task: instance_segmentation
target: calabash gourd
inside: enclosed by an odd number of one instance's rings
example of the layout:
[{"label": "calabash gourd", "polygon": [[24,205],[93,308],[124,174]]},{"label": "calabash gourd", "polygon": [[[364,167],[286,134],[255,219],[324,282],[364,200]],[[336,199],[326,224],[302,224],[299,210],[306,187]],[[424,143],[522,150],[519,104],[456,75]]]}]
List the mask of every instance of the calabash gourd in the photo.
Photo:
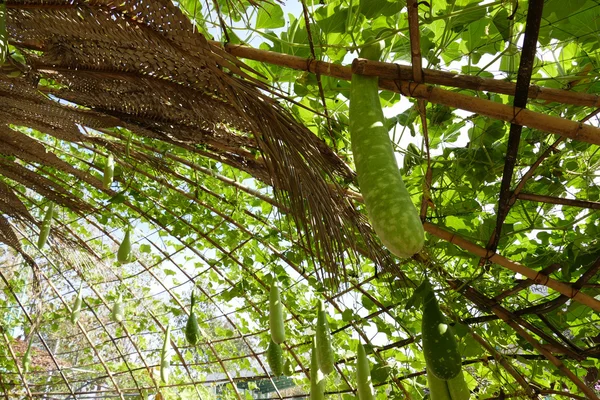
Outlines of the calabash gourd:
[{"label": "calabash gourd", "polygon": [[54,209],[54,204],[50,203],[47,208],[45,214],[40,231],[38,239],[37,246],[40,249],[42,249],[46,243],[50,233],[53,215]]},{"label": "calabash gourd", "polygon": [[165,334],[163,345],[161,353],[161,358],[160,373],[161,379],[165,384],[169,384],[170,364],[170,356],[169,352],[170,346],[170,338],[171,328],[170,323],[167,327]]},{"label": "calabash gourd", "polygon": [[131,262],[131,248],[130,227],[126,231],[126,232],[123,240],[119,247],[117,254],[117,258],[118,262],[123,263],[127,263]]},{"label": "calabash gourd", "polygon": [[311,364],[310,375],[311,383],[310,396],[310,400],[324,400],[325,382],[325,376],[319,368],[317,358],[317,353],[316,346],[314,338],[312,342],[311,355]]},{"label": "calabash gourd", "polygon": [[[422,250],[424,242],[424,229],[417,210],[403,182],[388,133],[378,93],[378,77],[353,74],[351,84],[349,120],[352,150],[359,185],[369,219],[376,233],[386,247],[397,256],[403,258],[409,257]],[[375,60],[380,59],[382,48],[379,43],[365,48],[361,53],[360,57]]]},{"label": "calabash gourd", "polygon": [[103,180],[103,187],[104,189],[108,189],[110,188],[114,178],[114,158],[112,154],[109,154],[107,158],[106,164],[104,169]]},{"label": "calabash gourd", "polygon": [[113,307],[111,314],[111,317],[114,322],[121,322],[123,321],[124,313],[124,307],[123,303],[122,294],[119,294],[119,296]]},{"label": "calabash gourd", "polygon": [[271,338],[267,351],[267,360],[270,367],[271,371],[274,376],[279,376],[283,374],[283,357],[282,350],[279,344],[275,343]]},{"label": "calabash gourd", "polygon": [[366,355],[363,345],[359,342],[357,346],[357,380],[358,398],[361,400],[375,400],[374,389],[371,380],[371,376],[369,362]]},{"label": "calabash gourd", "polygon": [[424,357],[427,364],[428,371],[440,379],[447,380],[454,378],[460,374],[462,366],[461,357],[459,353],[457,343],[451,328],[446,322],[444,317],[439,308],[437,300],[430,283],[426,282],[424,287],[423,300],[422,334]]},{"label": "calabash gourd", "polygon": [[82,304],[82,297],[81,288],[78,292],[78,293],[71,311],[70,319],[73,324],[76,324],[79,318],[81,310]]},{"label": "calabash gourd", "polygon": [[194,346],[199,340],[201,335],[201,331],[199,325],[194,309],[195,303],[195,296],[192,291],[191,299],[191,303],[190,314],[187,321],[185,329],[185,335],[187,340],[190,345]]},{"label": "calabash gourd", "polygon": [[283,311],[278,284],[274,282],[271,286],[269,300],[269,320],[271,336],[272,339],[275,343],[280,344],[285,340],[285,331]]},{"label": "calabash gourd", "polygon": [[430,372],[428,367],[427,372],[427,379],[430,392],[431,400],[468,400],[470,397],[470,392],[464,378],[462,371],[455,377],[449,380],[443,380],[438,378]]},{"label": "calabash gourd", "polygon": [[326,375],[330,374],[334,369],[334,358],[331,335],[324,304],[322,300],[319,300],[317,312],[317,321],[315,337],[319,369]]}]

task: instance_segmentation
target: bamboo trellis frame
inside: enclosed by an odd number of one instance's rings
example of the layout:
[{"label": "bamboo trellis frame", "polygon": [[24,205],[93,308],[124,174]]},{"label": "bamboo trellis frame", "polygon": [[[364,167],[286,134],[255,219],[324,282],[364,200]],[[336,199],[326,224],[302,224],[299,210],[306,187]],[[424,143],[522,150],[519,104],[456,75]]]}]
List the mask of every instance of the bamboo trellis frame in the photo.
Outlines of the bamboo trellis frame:
[{"label": "bamboo trellis frame", "polygon": [[[543,114],[527,112],[523,110],[514,115],[515,111],[509,106],[488,111],[490,103],[481,102],[477,99],[411,81],[420,81],[419,74],[421,69],[414,64],[410,67],[360,60],[354,62],[352,68],[253,49],[240,46],[228,45],[224,48],[234,55],[344,79],[349,79],[351,72],[377,75],[390,81],[382,80],[382,87],[433,102],[454,106],[467,98],[471,99],[465,107],[469,110],[485,110],[491,118],[496,117],[506,121],[541,128],[552,127],[556,133],[579,140],[586,139],[591,143],[598,143],[600,129],[561,119],[545,119]],[[492,254],[484,248],[426,221],[425,228],[428,232],[473,254],[484,258],[513,271],[523,274],[533,283],[545,285],[559,292],[568,299],[572,299],[588,306],[596,311],[600,311],[600,302],[591,297],[580,292],[580,287],[563,283],[549,278],[550,272],[537,272],[498,254]],[[463,89],[493,91],[506,94],[514,94],[514,86],[508,82],[461,76],[430,70],[423,70],[424,83],[458,87]],[[598,96],[579,94],[532,86],[529,90],[530,98],[556,102],[560,98],[561,102],[592,107],[600,106]],[[589,201],[561,199],[526,193],[519,193],[517,189],[513,195],[512,202],[518,199],[594,209],[598,209],[598,203]],[[229,178],[221,176],[217,178],[223,182],[234,185],[247,193],[278,207],[280,211],[286,212],[285,207],[275,200],[242,185]],[[384,306],[363,287],[369,280],[355,284],[354,288],[379,306],[379,310],[365,317],[369,320],[384,312],[393,318],[390,308]],[[171,228],[130,203],[125,205],[166,232],[172,232]],[[238,398],[241,398],[235,383],[241,379],[230,376],[222,358],[215,352],[218,363],[227,376],[220,381],[229,383],[233,388]],[[529,395],[533,395],[527,382],[507,363],[501,361],[502,366],[510,373]],[[306,280],[310,277],[301,267],[286,259],[274,249],[270,249]],[[337,332],[349,329],[357,332],[368,343],[368,338],[363,330],[352,321],[342,327]],[[338,370],[350,388],[338,393],[351,393],[355,391],[340,367],[350,360],[338,360]],[[293,349],[303,345],[286,346],[298,363],[302,373],[306,374],[307,370]],[[82,217],[88,222],[116,243],[115,239],[103,227],[86,217]],[[196,385],[204,382],[193,380],[182,355],[173,343],[191,381],[185,385]],[[183,311],[187,313],[186,307],[166,286],[164,289]],[[226,257],[239,264],[239,259],[233,254],[238,248],[228,250],[222,249]],[[151,175],[131,164],[126,164],[121,161],[122,165],[152,179]],[[164,260],[172,260],[173,256],[153,243],[155,251],[162,254]],[[133,392],[137,389],[123,388],[115,384],[115,390],[122,399],[123,393]],[[146,144],[134,143],[135,151],[147,150],[152,152],[152,147]],[[338,296],[328,296],[327,300],[341,313],[342,307],[335,301]],[[531,338],[530,334],[516,323],[515,328],[523,338]],[[167,175],[183,182],[185,177],[170,169]],[[86,182],[96,189],[102,190],[100,181],[91,179]],[[479,340],[495,358],[501,359],[491,346],[485,346],[485,339]],[[393,378],[393,383],[402,388],[402,381],[410,376]],[[547,359],[558,361],[539,347],[540,353]],[[167,189],[185,195],[182,191],[173,185],[167,185]],[[152,314],[154,320],[163,332],[165,329],[158,317]],[[210,266],[208,270],[224,276],[217,266]],[[211,175],[211,171],[202,171],[202,167],[191,164],[187,166]],[[259,354],[250,347],[252,354],[247,356],[256,358],[260,364]],[[517,186],[518,190],[532,175],[528,174]],[[187,197],[196,204],[206,207],[211,207],[193,198]],[[181,268],[180,271],[193,283],[195,279]],[[510,295],[515,294],[527,286],[514,287]],[[236,338],[244,339],[243,332],[232,324],[238,332]],[[508,321],[503,308],[499,308],[499,316]],[[30,392],[26,384],[27,393],[30,398],[42,392]],[[57,296],[66,305],[59,290],[53,288]],[[400,341],[400,345],[405,345],[414,341],[413,337],[405,341]],[[418,40],[418,36],[411,36],[412,47],[418,48],[413,41]],[[247,298],[252,308],[259,310],[259,306]],[[266,286],[254,272],[253,277],[264,286]],[[543,153],[539,161],[530,171],[534,170],[544,158]],[[107,376],[111,378],[111,372],[101,360],[107,372]],[[75,395],[72,393],[55,392],[56,395]],[[103,330],[108,332],[107,327],[98,319]],[[276,398],[280,399],[287,398],[278,392]],[[107,390],[87,393],[111,393]],[[206,295],[213,302],[216,295]],[[222,215],[224,221],[236,223]],[[264,377],[269,378],[266,369],[261,365],[265,373]],[[80,325],[83,334],[87,336],[85,328]],[[144,264],[144,269],[150,273],[151,269]],[[161,205],[163,211],[169,214],[169,210]],[[50,282],[52,277],[44,276],[45,280]],[[297,320],[302,323],[294,314],[291,320]],[[570,377],[577,385],[578,378]],[[384,360],[383,356],[376,352],[380,360]],[[60,177],[54,176],[53,180],[60,181]],[[97,152],[95,148],[88,147],[90,151]],[[231,321],[223,311],[221,315]],[[104,133],[116,136],[113,131]],[[172,160],[178,156],[167,155]],[[257,221],[261,221],[260,216],[255,216]],[[228,281],[229,286],[233,286],[234,282]],[[558,127],[552,126],[560,120]],[[130,369],[122,374],[134,372]],[[411,30],[418,33],[418,27]],[[204,238],[211,243],[211,237]],[[102,297],[98,292],[94,291],[98,297]],[[12,357],[16,363],[16,357],[12,353]],[[143,389],[153,389],[152,385]],[[116,192],[107,192],[113,196]],[[252,236],[251,231],[244,232]],[[177,215],[170,213],[177,220]],[[154,276],[156,281],[160,281],[158,277]],[[137,392],[142,389],[138,385]],[[588,396],[596,396],[587,392]],[[415,374],[422,375],[423,371]],[[237,224],[242,231],[243,227]],[[142,358],[141,352],[136,349]],[[216,379],[211,382],[220,382]],[[219,211],[213,208],[213,212]]]}]

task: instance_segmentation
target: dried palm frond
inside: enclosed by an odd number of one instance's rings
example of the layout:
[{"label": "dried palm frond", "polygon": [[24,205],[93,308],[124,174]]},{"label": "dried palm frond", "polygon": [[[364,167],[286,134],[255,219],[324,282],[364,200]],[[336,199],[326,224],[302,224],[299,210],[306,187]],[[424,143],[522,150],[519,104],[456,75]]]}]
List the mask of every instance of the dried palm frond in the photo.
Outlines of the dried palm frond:
[{"label": "dried palm frond", "polygon": [[[339,184],[355,180],[353,173],[334,152],[306,128],[300,125],[275,101],[266,95],[263,84],[248,75],[249,68],[223,50],[209,44],[203,36],[194,30],[191,23],[171,1],[128,0],[116,2],[111,0],[24,0],[7,2],[7,28],[11,42],[25,57],[29,71],[20,79],[0,79],[0,97],[16,96],[0,109],[0,113],[13,118],[14,123],[29,126],[68,141],[90,140],[77,125],[99,129],[118,126],[126,127],[137,135],[171,143],[214,158],[245,171],[274,187],[276,196],[288,209],[308,247],[313,248],[322,267],[336,282],[343,273],[344,257],[360,249],[381,267],[391,264],[388,254],[379,244],[364,217],[354,207]],[[22,178],[30,187],[66,206],[59,189],[50,192],[39,185],[54,186],[50,180],[39,182],[26,173]],[[44,78],[54,84],[38,87],[55,97],[44,97],[33,84]],[[54,167],[66,170],[56,159],[36,159],[30,154],[29,162],[51,162]],[[60,98],[87,109],[82,110],[59,103],[52,98]],[[14,177],[19,165],[8,165],[6,176]],[[73,202],[69,205],[81,210],[84,205]],[[114,143],[111,151],[122,152]]]}]

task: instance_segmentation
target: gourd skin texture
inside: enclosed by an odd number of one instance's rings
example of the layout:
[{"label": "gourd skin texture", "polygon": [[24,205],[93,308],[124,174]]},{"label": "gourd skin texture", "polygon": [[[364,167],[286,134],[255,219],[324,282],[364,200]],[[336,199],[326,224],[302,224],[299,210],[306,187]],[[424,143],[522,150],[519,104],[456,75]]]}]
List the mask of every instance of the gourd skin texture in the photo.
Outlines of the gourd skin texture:
[{"label": "gourd skin texture", "polygon": [[440,379],[447,380],[454,378],[461,373],[462,363],[457,344],[450,326],[445,323],[445,319],[439,308],[437,300],[429,283],[428,282],[424,294],[422,325],[422,335],[424,356],[428,367],[428,371]]},{"label": "gourd skin texture", "polygon": [[371,380],[371,376],[369,362],[366,356],[366,353],[362,344],[359,342],[357,346],[357,380],[358,396],[360,400],[375,400],[374,391]]},{"label": "gourd skin texture", "polygon": [[128,229],[121,244],[120,245],[117,254],[117,260],[121,263],[127,263],[131,262],[131,247],[130,230]]},{"label": "gourd skin texture", "polygon": [[283,359],[282,350],[279,344],[276,343],[271,339],[267,351],[267,360],[270,367],[271,371],[274,376],[281,376],[283,373]]},{"label": "gourd skin texture", "polygon": [[160,372],[161,380],[166,384],[170,383],[169,382],[170,365],[169,354],[170,336],[171,328],[170,323],[167,327],[166,331],[162,350],[161,355],[161,363]]},{"label": "gourd skin texture", "polygon": [[314,339],[312,343],[311,356],[311,362],[310,377],[311,381],[310,400],[324,400],[325,382],[325,376],[319,368],[317,358],[317,352],[315,343]]},{"label": "gourd skin texture", "polygon": [[378,78],[353,74],[351,84],[350,105],[349,116],[352,151],[356,168],[358,181],[369,219],[375,231],[385,246],[398,257],[404,258],[409,257],[420,251],[424,244],[424,230],[417,211],[402,180],[387,129],[384,124],[384,117],[378,94]]},{"label": "gourd skin texture", "polygon": [[50,203],[46,211],[38,239],[37,246],[40,249],[42,249],[46,243],[50,232],[52,219],[53,216],[54,204]]},{"label": "gourd skin texture", "polygon": [[317,322],[315,338],[317,353],[317,357],[319,368],[326,376],[334,370],[334,358],[331,340],[331,335],[324,305],[322,300],[319,300],[317,318]]},{"label": "gourd skin texture", "polygon": [[430,372],[429,368],[427,368],[427,379],[430,392],[431,400],[468,400],[470,397],[470,392],[467,386],[462,372],[455,377],[449,380],[442,380],[438,378]]},{"label": "gourd skin texture", "polygon": [[122,295],[120,293],[117,302],[114,304],[111,315],[113,321],[118,322],[122,322],[124,314]]},{"label": "gourd skin texture", "polygon": [[279,289],[277,284],[273,283],[270,290],[269,303],[269,318],[271,337],[275,343],[280,344],[285,340],[285,331],[282,302],[281,302]]},{"label": "gourd skin texture", "polygon": [[114,175],[114,158],[112,154],[108,154],[107,162],[104,169],[103,184],[103,188],[105,189],[109,189],[113,181]]},{"label": "gourd skin texture", "polygon": [[199,341],[200,335],[200,329],[198,321],[194,311],[195,299],[194,293],[192,293],[191,307],[190,314],[186,324],[185,331],[185,335],[187,340],[190,345],[195,345]]}]

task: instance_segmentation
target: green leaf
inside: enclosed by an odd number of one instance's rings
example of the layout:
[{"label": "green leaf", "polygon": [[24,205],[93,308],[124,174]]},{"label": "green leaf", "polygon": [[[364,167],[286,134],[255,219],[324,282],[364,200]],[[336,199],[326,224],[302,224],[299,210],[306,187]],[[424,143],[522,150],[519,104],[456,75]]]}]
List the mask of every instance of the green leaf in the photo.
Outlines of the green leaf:
[{"label": "green leaf", "polygon": [[260,7],[256,19],[256,29],[271,29],[280,28],[285,26],[285,21],[283,11],[280,5],[274,3],[268,2],[264,2]]}]

